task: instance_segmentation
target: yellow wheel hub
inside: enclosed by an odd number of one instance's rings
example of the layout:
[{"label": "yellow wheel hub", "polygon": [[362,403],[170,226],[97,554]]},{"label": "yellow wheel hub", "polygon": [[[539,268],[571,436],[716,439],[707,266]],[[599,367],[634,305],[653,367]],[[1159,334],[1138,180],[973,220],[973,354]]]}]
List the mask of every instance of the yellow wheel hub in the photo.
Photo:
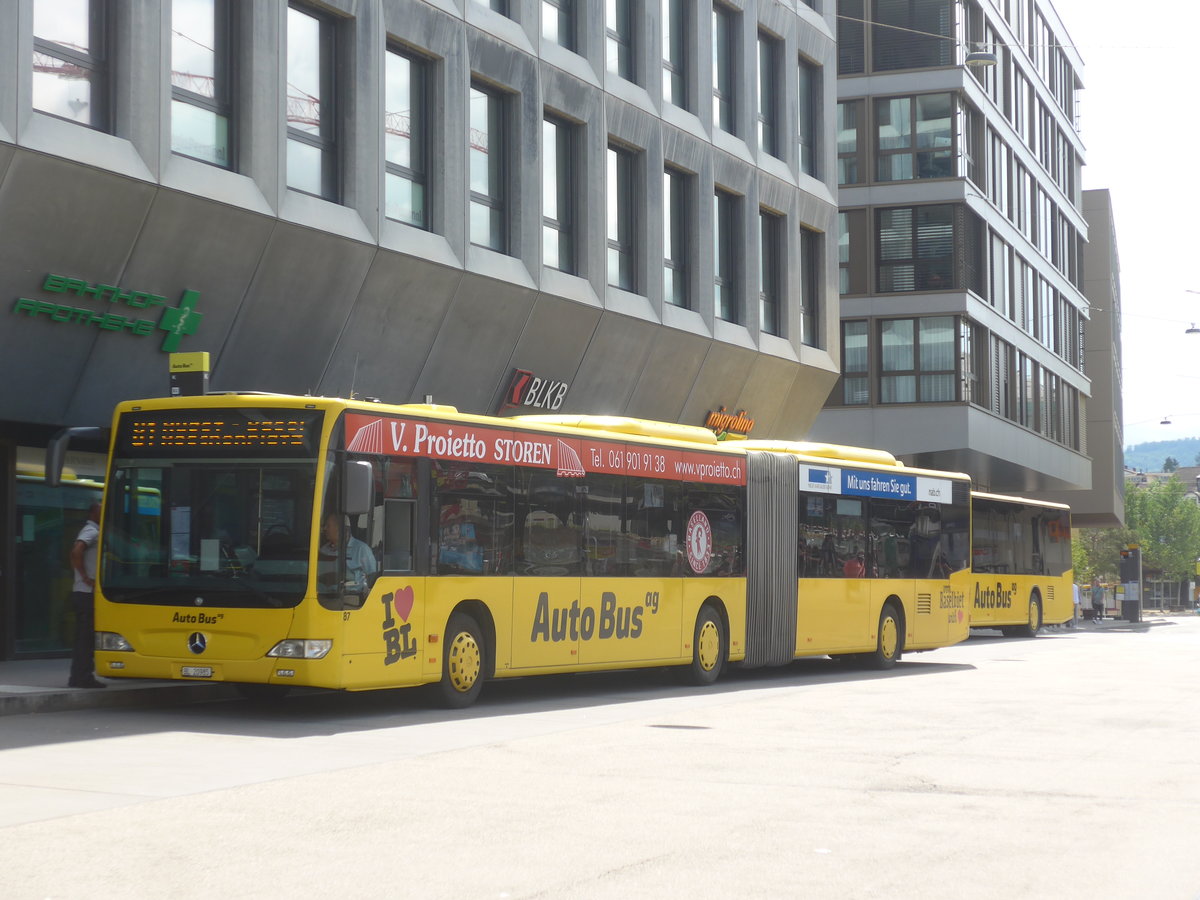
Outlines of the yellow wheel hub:
[{"label": "yellow wheel hub", "polygon": [[880,638],[880,646],[882,654],[885,659],[891,659],[895,658],[898,646],[898,627],[896,619],[889,614],[881,623]]},{"label": "yellow wheel hub", "polygon": [[1031,600],[1029,608],[1029,616],[1028,620],[1031,630],[1036,630],[1038,626],[1038,607],[1036,601]]},{"label": "yellow wheel hub", "polygon": [[450,683],[456,691],[463,693],[470,691],[480,677],[482,666],[482,653],[479,644],[470,632],[462,631],[455,635],[448,650],[448,672]]},{"label": "yellow wheel hub", "polygon": [[720,635],[716,623],[711,620],[706,620],[702,625],[697,640],[697,654],[700,667],[707,672],[711,671],[718,665],[720,648]]}]

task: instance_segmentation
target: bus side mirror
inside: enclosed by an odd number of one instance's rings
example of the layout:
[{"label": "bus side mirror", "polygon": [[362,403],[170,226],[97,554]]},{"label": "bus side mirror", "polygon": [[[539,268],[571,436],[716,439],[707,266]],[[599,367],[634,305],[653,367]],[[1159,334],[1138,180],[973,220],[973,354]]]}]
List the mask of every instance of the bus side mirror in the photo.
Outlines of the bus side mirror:
[{"label": "bus side mirror", "polygon": [[77,426],[63,428],[52,437],[47,447],[43,474],[44,480],[49,486],[56,487],[60,485],[65,456],[72,439],[102,441],[107,449],[111,432],[111,428],[99,426]]},{"label": "bus side mirror", "polygon": [[372,508],[374,480],[373,468],[369,462],[360,460],[346,461],[344,473],[344,513],[349,516],[358,516],[369,512]]}]

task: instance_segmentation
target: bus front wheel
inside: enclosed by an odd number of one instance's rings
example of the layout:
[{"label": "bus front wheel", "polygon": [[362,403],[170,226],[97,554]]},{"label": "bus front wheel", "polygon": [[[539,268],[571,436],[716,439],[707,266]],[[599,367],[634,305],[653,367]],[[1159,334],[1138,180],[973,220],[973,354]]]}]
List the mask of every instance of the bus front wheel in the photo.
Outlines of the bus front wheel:
[{"label": "bus front wheel", "polygon": [[711,605],[706,605],[701,610],[697,618],[693,642],[693,658],[688,671],[689,681],[696,685],[708,685],[715,682],[723,670],[727,654],[727,638],[722,618]]},{"label": "bus front wheel", "polygon": [[470,616],[462,612],[452,615],[447,626],[443,648],[443,675],[438,685],[438,697],[443,705],[450,708],[464,708],[474,703],[481,692],[486,672],[484,639],[479,624]]},{"label": "bus front wheel", "polygon": [[877,646],[873,653],[867,654],[866,658],[872,668],[879,669],[891,669],[901,657],[902,649],[903,630],[900,617],[894,605],[889,602],[884,605],[880,617],[877,636]]}]

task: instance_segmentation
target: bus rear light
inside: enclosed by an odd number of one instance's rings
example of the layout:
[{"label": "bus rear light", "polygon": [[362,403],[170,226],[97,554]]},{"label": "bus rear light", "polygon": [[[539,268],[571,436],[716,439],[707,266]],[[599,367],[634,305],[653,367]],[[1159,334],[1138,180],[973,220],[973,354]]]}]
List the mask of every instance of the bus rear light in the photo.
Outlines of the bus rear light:
[{"label": "bus rear light", "polygon": [[306,659],[320,659],[325,657],[332,647],[332,640],[299,639],[286,639],[278,643],[266,654],[268,657]]},{"label": "bus rear light", "polygon": [[134,648],[123,636],[118,633],[106,632],[95,632],[95,641],[94,645],[96,650],[126,652],[133,652]]}]

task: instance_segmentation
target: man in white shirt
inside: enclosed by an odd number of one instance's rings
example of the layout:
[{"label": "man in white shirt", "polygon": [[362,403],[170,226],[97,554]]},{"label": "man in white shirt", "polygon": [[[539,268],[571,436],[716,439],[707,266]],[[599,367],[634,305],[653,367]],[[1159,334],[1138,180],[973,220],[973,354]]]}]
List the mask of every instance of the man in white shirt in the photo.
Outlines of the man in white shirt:
[{"label": "man in white shirt", "polygon": [[93,503],[88,512],[87,520],[79,532],[70,552],[70,562],[73,570],[74,580],[71,601],[75,616],[75,623],[72,661],[68,686],[76,688],[104,688],[108,686],[97,679],[94,673],[94,597],[97,545],[99,533],[100,503]]}]

